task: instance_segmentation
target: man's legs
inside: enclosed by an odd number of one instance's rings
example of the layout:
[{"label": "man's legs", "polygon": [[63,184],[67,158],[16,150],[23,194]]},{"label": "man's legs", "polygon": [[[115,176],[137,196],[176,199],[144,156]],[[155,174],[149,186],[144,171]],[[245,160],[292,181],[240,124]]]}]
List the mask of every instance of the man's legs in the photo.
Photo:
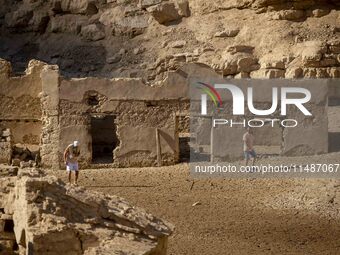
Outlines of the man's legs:
[{"label": "man's legs", "polygon": [[251,157],[252,161],[251,159],[251,165],[253,166],[254,165],[256,160],[256,156],[257,156],[255,151],[253,150],[251,151],[249,152],[251,153],[249,153]]},{"label": "man's legs", "polygon": [[71,182],[71,171],[69,170],[67,170],[68,174],[68,180],[70,184]]},{"label": "man's legs", "polygon": [[249,153],[246,151],[244,151],[244,156],[245,160],[244,158],[245,166],[248,166],[249,160],[250,156],[249,158]]},{"label": "man's legs", "polygon": [[75,172],[75,184],[77,185],[78,178],[79,174],[79,172],[77,169]]}]

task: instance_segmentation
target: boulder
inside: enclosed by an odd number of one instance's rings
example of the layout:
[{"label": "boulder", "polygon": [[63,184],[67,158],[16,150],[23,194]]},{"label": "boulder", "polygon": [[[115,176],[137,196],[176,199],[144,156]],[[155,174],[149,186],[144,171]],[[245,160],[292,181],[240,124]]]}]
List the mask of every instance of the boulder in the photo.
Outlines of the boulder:
[{"label": "boulder", "polygon": [[147,10],[154,18],[157,21],[161,24],[162,24],[180,19],[181,17],[174,3],[170,2],[163,2],[165,3],[158,4],[147,8]]},{"label": "boulder", "polygon": [[240,72],[244,72],[248,73],[252,71],[256,70],[260,68],[258,64],[257,63],[257,59],[251,54],[243,52],[239,52],[231,54],[230,52],[226,52],[222,58],[222,66],[223,74],[226,75],[232,75],[236,74]]},{"label": "boulder", "polygon": [[227,48],[227,52],[231,52],[229,53],[234,54],[238,52],[251,53],[253,52],[254,48],[253,46],[245,45],[232,45]]},{"label": "boulder", "polygon": [[285,64],[283,60],[279,58],[282,58],[282,56],[278,55],[268,54],[264,56],[259,60],[259,64],[261,65],[261,69],[280,69],[284,70],[285,68]]},{"label": "boulder", "polygon": [[314,9],[312,12],[313,16],[316,17],[321,17],[326,15],[330,13],[330,9]]},{"label": "boulder", "polygon": [[113,31],[115,34],[130,35],[135,35],[142,34],[149,24],[148,20],[149,16],[145,14],[136,15],[132,16],[124,16],[125,9],[121,6],[117,6],[117,7],[109,9],[103,12],[100,17],[99,21],[106,26],[110,26],[115,30]]},{"label": "boulder", "polygon": [[75,14],[84,14],[93,15],[97,13],[99,11],[98,10],[94,2],[95,1],[87,0],[60,0],[60,6],[62,11],[65,12]]},{"label": "boulder", "polygon": [[71,14],[66,14],[68,15],[58,15],[54,17],[51,19],[49,27],[49,31],[55,33],[65,33],[78,34],[81,30],[82,26],[87,24],[88,20],[88,18],[84,16],[75,15]]},{"label": "boulder", "polygon": [[177,0],[175,3],[176,7],[178,10],[179,15],[183,17],[189,17],[190,15],[190,9],[188,0]]},{"label": "boulder", "polygon": [[[53,176],[43,176],[42,172],[32,168],[20,169],[17,176],[0,178],[0,206],[6,214],[6,219],[13,221],[14,229],[6,233],[12,237],[5,240],[13,240],[12,246],[8,246],[7,254],[13,254],[13,242],[18,244],[19,254],[33,254],[37,255],[54,254],[62,254],[66,255],[79,254],[93,255],[97,254],[106,255],[116,254],[155,255],[165,255],[167,248],[167,240],[173,229],[172,225],[148,213],[144,210],[130,204],[122,198],[87,190],[82,187],[73,187],[65,184]],[[2,241],[4,234],[0,232],[0,248],[7,247]],[[2,226],[1,222],[3,213],[0,220],[0,227]]]},{"label": "boulder", "polygon": [[104,28],[97,24],[89,24],[91,25],[83,26],[81,29],[81,33],[82,37],[90,41],[97,41],[105,38],[105,33]]},{"label": "boulder", "polygon": [[285,78],[285,70],[277,69],[259,69],[261,70],[254,71],[250,73],[250,77],[253,78],[262,78],[270,79],[281,78]]},{"label": "boulder", "polygon": [[273,16],[274,19],[283,20],[298,21],[303,19],[307,16],[306,15],[305,11],[301,10],[281,10],[283,11],[275,12]]},{"label": "boulder", "polygon": [[238,29],[227,29],[222,31],[216,32],[214,36],[217,37],[234,37],[238,35],[236,34],[238,34],[240,30]]},{"label": "boulder", "polygon": [[114,30],[120,34],[126,35],[125,34],[134,36],[137,35],[142,34],[149,24],[147,15],[138,15],[136,16],[132,16],[126,17],[116,22],[117,27]]},{"label": "boulder", "polygon": [[186,45],[186,41],[184,40],[178,40],[176,41],[172,42],[168,45],[172,48],[182,48]]},{"label": "boulder", "polygon": [[304,67],[316,67],[320,66],[320,62],[323,56],[323,54],[327,53],[327,45],[320,41],[309,41],[301,43],[300,43],[295,46],[295,50],[294,48],[293,51],[296,55],[301,57],[302,65]]}]

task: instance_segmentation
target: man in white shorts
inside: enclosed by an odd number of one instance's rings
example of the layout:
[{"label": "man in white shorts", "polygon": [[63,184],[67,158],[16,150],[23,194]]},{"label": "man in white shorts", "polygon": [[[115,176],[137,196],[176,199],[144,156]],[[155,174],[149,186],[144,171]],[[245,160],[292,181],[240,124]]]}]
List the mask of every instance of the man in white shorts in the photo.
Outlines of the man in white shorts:
[{"label": "man in white shorts", "polygon": [[79,173],[78,158],[80,154],[79,143],[78,141],[74,141],[72,144],[68,145],[64,152],[64,161],[66,165],[66,169],[68,173],[68,179],[70,184],[71,182],[71,175],[73,171],[75,174],[75,180],[74,184],[77,185],[77,184]]}]

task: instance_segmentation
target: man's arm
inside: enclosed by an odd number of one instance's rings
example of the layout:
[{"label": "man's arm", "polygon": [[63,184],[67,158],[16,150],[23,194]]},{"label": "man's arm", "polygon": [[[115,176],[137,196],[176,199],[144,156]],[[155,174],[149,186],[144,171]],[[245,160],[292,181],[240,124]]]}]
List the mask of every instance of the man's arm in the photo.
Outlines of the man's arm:
[{"label": "man's arm", "polygon": [[69,147],[71,146],[67,146],[67,147],[64,152],[64,161],[66,164],[68,154],[69,152]]},{"label": "man's arm", "polygon": [[247,150],[250,150],[251,148],[250,144],[250,140],[249,135],[245,135],[243,140],[244,140],[245,143],[247,147]]}]

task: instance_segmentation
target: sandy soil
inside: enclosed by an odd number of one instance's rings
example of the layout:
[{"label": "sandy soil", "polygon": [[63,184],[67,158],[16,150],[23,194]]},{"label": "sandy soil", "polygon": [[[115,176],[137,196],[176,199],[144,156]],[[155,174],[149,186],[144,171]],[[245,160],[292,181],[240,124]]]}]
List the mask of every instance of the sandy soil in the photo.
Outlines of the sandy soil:
[{"label": "sandy soil", "polygon": [[[340,181],[324,179],[234,179],[196,180],[194,184],[189,174],[189,168],[187,164],[181,164],[176,166],[156,168],[105,169],[83,170],[80,177],[80,185],[96,190],[121,196],[138,206],[145,208],[150,212],[174,224],[176,228],[174,233],[169,242],[169,255],[205,255],[230,254],[340,254]],[[322,156],[298,158],[290,158],[290,161],[308,162],[319,161],[336,162],[340,158],[340,153],[333,153]],[[66,181],[66,174],[63,170],[54,173]],[[196,202],[200,203],[193,207]]]}]

